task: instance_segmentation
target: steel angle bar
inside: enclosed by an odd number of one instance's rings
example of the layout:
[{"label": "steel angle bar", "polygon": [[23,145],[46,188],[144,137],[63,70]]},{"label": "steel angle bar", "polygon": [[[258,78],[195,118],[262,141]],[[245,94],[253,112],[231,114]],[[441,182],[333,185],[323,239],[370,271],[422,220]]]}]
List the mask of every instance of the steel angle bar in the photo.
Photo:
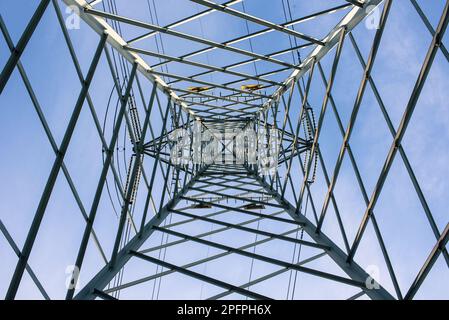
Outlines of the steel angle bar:
[{"label": "steel angle bar", "polygon": [[[152,70],[151,72],[156,75],[158,75],[176,79],[179,79],[183,81],[197,83],[207,86],[218,88],[242,94],[248,94],[248,92],[246,91],[235,88],[229,87],[219,84],[201,80],[197,79],[194,79],[179,75],[177,75],[170,73],[160,71]],[[263,94],[253,92],[248,95],[259,97],[262,98],[270,98],[270,96]]]},{"label": "steel angle bar", "polygon": [[291,224],[298,225],[298,222],[290,219],[288,219],[277,217],[272,217],[269,215],[264,214],[251,211],[242,209],[237,207],[232,207],[215,203],[209,201],[205,201],[189,197],[183,196],[182,195],[181,199],[204,204],[214,206],[219,208],[226,209],[230,211],[234,211],[244,213],[255,216],[259,217],[263,217],[272,220],[286,223]]},{"label": "steel angle bar", "polygon": [[[377,237],[388,269],[397,295],[399,299],[402,299],[402,295],[390,258],[381,233],[378,225],[375,219],[372,219],[375,232]],[[368,205],[369,201],[368,195],[356,161],[351,148],[351,147],[348,141],[347,146],[347,150],[355,176],[366,205]],[[345,134],[345,130],[344,130],[340,115],[335,104],[332,94],[330,97],[330,102],[339,127],[341,133],[344,139]],[[344,234],[345,244],[347,244],[347,251],[350,251],[349,245],[347,242],[347,238],[341,218],[340,212],[336,211],[337,218]],[[324,73],[319,63],[319,69],[325,86],[327,82]],[[328,181],[328,178],[326,178],[328,187],[331,185]],[[332,193],[331,197],[334,198],[334,195]],[[334,199],[331,201],[335,202]]]},{"label": "steel angle bar", "polygon": [[63,0],[66,5],[76,7],[81,19],[87,23],[93,30],[99,34],[108,33],[108,43],[122,56],[130,63],[132,64],[136,63],[138,71],[151,82],[156,84],[160,90],[174,101],[179,103],[187,113],[190,113],[193,118],[197,118],[193,112],[181,101],[179,101],[179,97],[175,93],[171,91],[167,84],[159,77],[152,73],[151,67],[137,54],[125,49],[128,44],[104,19],[85,12],[85,8],[93,8],[84,0]]},{"label": "steel angle bar", "polygon": [[54,187],[66,153],[69,145],[83,105],[99,61],[107,40],[107,35],[103,34],[96,50],[80,93],[72,113],[60,146],[58,149],[58,154],[54,162],[41,197],[35,214],[22,250],[22,253],[17,264],[11,281],[6,296],[7,301],[15,298],[19,286],[36,238],[52,192]]},{"label": "steel angle bar", "polygon": [[[285,27],[290,27],[300,23],[306,22],[314,19],[318,17],[327,15],[341,11],[346,9],[350,7],[350,4],[344,4],[339,6],[328,8],[324,10],[296,19],[280,24],[280,26]],[[275,30],[271,28],[266,28],[255,32],[240,36],[236,38],[224,42],[221,44],[227,45],[234,44],[269,33]],[[191,57],[205,53],[215,49],[215,47],[211,46],[206,47],[193,52],[188,53],[184,55],[180,56],[180,58],[186,58]],[[288,52],[298,49],[294,47],[292,48],[282,50]],[[167,62],[162,62],[152,67],[161,66],[168,63]],[[312,45],[312,43],[307,43],[303,45],[306,46]],[[246,61],[245,64],[248,63],[255,61]],[[254,60],[257,61],[258,59]]]},{"label": "steel angle bar", "polygon": [[[58,21],[63,32],[66,44],[69,50],[70,55],[79,79],[82,84],[85,80],[82,71],[71,40],[70,38],[57,0],[52,0],[53,5],[55,9],[57,15]],[[102,144],[103,149],[105,150],[109,147],[103,134],[102,128],[97,115],[96,111],[89,93],[88,92],[86,99],[92,117],[94,121],[95,127]],[[123,192],[121,188],[119,175],[113,163],[112,162],[111,167],[114,179],[116,182],[123,199]],[[109,57],[107,48],[105,48],[106,55],[107,59]],[[107,262],[106,258],[103,259]],[[85,216],[87,217],[87,213]]]},{"label": "steel angle bar", "polygon": [[[304,231],[317,243],[326,245],[331,248],[327,253],[332,260],[352,279],[356,281],[364,282],[368,279],[371,279],[369,275],[355,262],[348,263],[348,256],[329,238],[322,232],[318,234],[316,231],[316,227],[296,208],[278,194],[275,198],[278,203],[285,205],[285,211],[290,215],[292,219],[303,224]],[[394,300],[394,297],[384,288],[379,284],[378,289],[367,289],[365,285],[360,288],[372,299],[387,300]],[[255,172],[248,169],[249,173],[253,175],[258,182],[268,191],[273,191],[269,185],[259,177],[257,176]],[[376,281],[376,288],[378,284]]]},{"label": "steel angle bar", "polygon": [[[139,232],[141,233],[143,232],[146,220],[149,204],[156,177],[156,172],[158,163],[161,158],[160,157],[161,150],[162,146],[162,140],[160,140],[157,151],[155,160],[154,161],[151,175],[150,186],[148,191],[141,223]],[[166,127],[169,113],[170,105],[170,101],[168,101],[165,113],[163,117],[163,122],[161,131],[161,135],[162,137],[165,131],[166,131]]]},{"label": "steel angle bar", "polygon": [[207,222],[220,225],[234,229],[256,234],[262,235],[267,237],[284,241],[296,243],[305,245],[311,247],[325,250],[329,250],[329,248],[325,246],[308,241],[287,237],[279,235],[269,232],[246,227],[240,225],[228,223],[223,221],[212,219],[202,216],[200,216],[185,212],[173,209],[169,210],[176,214],[191,218],[193,219]]},{"label": "steel angle bar", "polygon": [[[107,174],[109,170],[113,155],[113,151],[118,138],[118,136],[122,123],[124,115],[135,77],[138,65],[134,64],[126,89],[125,94],[121,99],[121,103],[108,149],[106,151],[106,156],[97,186],[94,196],[89,214],[89,217],[85,227],[83,236],[79,247],[75,265],[77,266],[78,270],[81,270],[88,244],[89,236],[93,227],[102,194],[106,181]],[[73,276],[72,280],[75,284],[75,285],[68,289],[66,296],[66,300],[72,299],[75,291],[75,287],[77,279]]]},{"label": "steel angle bar", "polygon": [[446,247],[449,240],[449,224],[447,224],[445,229],[435,245],[429,255],[409,289],[405,297],[406,300],[412,299],[418,291],[427,276],[432,269],[439,256],[443,250],[446,250]]},{"label": "steel angle bar", "polygon": [[137,250],[141,247],[154,231],[153,227],[162,223],[169,214],[169,209],[175,206],[180,201],[182,196],[203,172],[204,168],[202,168],[180,191],[177,196],[173,198],[164,206],[160,212],[149,220],[141,231],[137,234],[117,253],[117,257],[114,266],[108,264],[99,271],[78,293],[74,298],[78,300],[89,300],[95,298],[94,289],[103,290],[129,260],[132,256],[130,253],[131,250]]},{"label": "steel angle bar", "polygon": [[[140,250],[138,251],[142,253],[146,253],[158,250],[162,248],[173,246],[177,244],[183,243],[189,241],[184,239],[182,240],[178,240],[174,241],[164,244],[152,247],[147,249]],[[196,235],[194,236],[200,238],[219,233],[232,229],[231,227],[221,227],[223,228],[214,229],[210,231]],[[190,219],[186,219],[182,221],[173,223],[165,226],[165,228],[169,229],[173,227],[192,222],[197,220],[192,218]],[[265,217],[258,217],[256,218],[249,219],[237,224],[240,226],[251,224],[255,222],[262,221]],[[208,218],[213,217],[224,214],[229,212],[229,210],[221,210],[221,211],[208,214],[203,216]],[[289,231],[280,235],[287,235],[297,230],[303,229],[300,227]],[[269,215],[274,216],[281,215],[283,211],[278,211]],[[268,239],[260,240],[262,241],[269,240]]]},{"label": "steel angle bar", "polygon": [[[440,233],[435,220],[414,171],[406,153],[402,145],[398,145],[398,150],[407,171],[417,194],[435,237],[439,240]],[[373,78],[370,75],[369,80],[371,88],[378,103],[390,132],[393,138],[396,136],[396,130],[391,120],[390,116],[382,99]],[[349,36],[362,67],[365,68],[366,64],[357,44],[352,34],[349,34]],[[444,248],[443,253],[447,265],[449,266],[449,256],[448,251]]]},{"label": "steel angle bar", "polygon": [[339,154],[334,170],[330,185],[328,189],[323,207],[320,215],[320,219],[317,228],[319,231],[325,217],[331,193],[333,192],[344,157],[358,114],[365,92],[369,77],[374,66],[374,64],[379,48],[386,24],[392,3],[390,0],[386,0],[386,1],[379,25],[379,28],[376,32],[368,59],[369,62],[366,66],[363,77],[361,81],[351,114],[350,118]]},{"label": "steel angle bar", "polygon": [[[306,108],[308,101],[307,99],[310,91],[312,81],[314,75],[315,65],[312,65],[310,71],[309,76],[305,90],[305,92],[302,103],[301,109],[299,114],[296,128],[295,133],[295,138],[294,140],[296,145],[296,140],[299,135],[301,122],[303,117],[304,113],[307,113]],[[293,162],[293,158],[291,158],[288,164],[286,177],[284,179],[283,186],[280,187],[282,191],[281,196],[284,197],[287,186],[287,181],[290,176],[290,172]],[[286,124],[287,118],[289,115],[290,105],[292,100],[294,85],[294,83],[291,87],[291,91],[289,95],[289,98],[285,113],[284,124]],[[306,165],[306,173],[307,175],[307,167]],[[337,54],[335,60],[336,60],[338,56]],[[306,174],[304,178],[306,181]],[[312,156],[314,154],[311,152]],[[302,192],[300,196],[302,196]]]},{"label": "steel angle bar", "polygon": [[322,41],[326,44],[323,46],[319,46],[312,51],[303,61],[299,66],[298,70],[293,71],[291,75],[284,81],[284,85],[277,90],[273,95],[271,100],[263,105],[263,110],[269,108],[272,103],[279,100],[282,95],[289,89],[291,85],[309,71],[313,64],[318,62],[331,51],[334,46],[338,44],[340,32],[341,28],[345,28],[347,33],[351,31],[379,5],[385,0],[365,0],[363,8],[358,7],[354,7]]},{"label": "steel angle bar", "polygon": [[[432,25],[429,21],[427,17],[419,5],[416,0],[410,0],[417,12],[421,18],[426,27],[429,31],[433,38],[434,34],[435,36],[435,31]],[[449,62],[449,53],[445,45],[441,42],[440,48],[447,61]]]},{"label": "steel angle bar", "polygon": [[[245,191],[249,193],[262,194],[267,194],[263,192],[262,189],[258,189],[254,190],[245,188],[242,188],[238,186],[231,186],[220,183],[217,182],[213,183],[207,181],[201,180],[200,180],[196,183],[201,183],[206,184],[210,186],[221,186],[227,188],[243,191]],[[240,185],[246,185],[244,183]]]},{"label": "steel angle bar", "polygon": [[7,61],[0,75],[0,94],[2,93],[7,83],[27,45],[41,19],[45,12],[50,0],[41,0],[32,17],[26,27],[13,51]]},{"label": "steel angle bar", "polygon": [[348,298],[347,300],[356,300],[366,294],[362,291]]},{"label": "steel angle bar", "polygon": [[[0,230],[4,236],[11,247],[15,254],[19,257],[21,256],[21,253],[19,248],[12,237],[4,224],[0,218]],[[42,295],[46,300],[50,300],[50,298],[48,294],[32,269],[28,263],[26,265],[26,270],[28,273],[30,277]]]},{"label": "steel angle bar", "polygon": [[261,300],[272,300],[267,297],[262,295],[248,290],[242,289],[238,287],[211,277],[206,276],[200,273],[195,272],[182,267],[177,266],[173,264],[139,253],[140,252],[131,251],[131,254],[139,258],[159,265],[166,268],[174,270],[179,273],[195,278],[226,289],[231,290],[248,297]]},{"label": "steel angle bar", "polygon": [[187,239],[191,241],[196,242],[201,244],[237,254],[265,262],[276,265],[289,268],[295,270],[309,274],[327,279],[343,283],[349,285],[359,287],[364,287],[366,282],[353,280],[325,272],[320,271],[313,269],[304,267],[294,264],[257,254],[231,247],[221,244],[207,240],[198,238],[179,232],[155,226],[154,229],[174,236]]},{"label": "steel angle bar", "polygon": [[210,40],[205,39],[181,32],[175,31],[168,29],[155,25],[141,21],[124,17],[118,15],[105,12],[85,7],[84,10],[86,14],[92,15],[113,20],[127,24],[132,25],[146,29],[157,31],[168,35],[173,36],[201,44],[210,46],[227,51],[251,57],[260,59],[271,63],[280,65],[294,69],[297,69],[298,67],[286,62],[271,58],[265,55],[254,53],[253,52],[223,44]]},{"label": "steel angle bar", "polygon": [[[43,127],[49,141],[53,150],[57,155],[58,151],[58,147],[53,135],[50,129],[47,121],[42,110],[41,106],[33,89],[31,85],[30,81],[24,68],[20,60],[17,63],[17,67],[23,82],[29,95],[35,110]],[[85,220],[87,218],[87,214],[83,204],[76,188],[69,172],[64,162],[63,162],[61,167],[64,175],[73,195],[82,214]],[[1,16],[0,17],[0,28],[10,49],[13,50],[13,44],[5,24]],[[102,248],[94,230],[92,230],[92,236],[97,247],[104,262],[107,263],[107,259]],[[88,94],[87,98],[90,96]]]},{"label": "steel angle bar", "polygon": [[[340,30],[338,46],[335,55],[328,84],[321,108],[320,114],[314,134],[312,146],[310,152],[311,156],[308,160],[305,165],[305,174],[301,186],[301,188],[296,206],[297,210],[301,210],[303,197],[305,190],[305,186],[308,182],[311,168],[312,164],[312,159],[317,151],[320,134],[323,126],[324,120],[328,105],[330,95],[332,90],[338,67],[344,42],[346,32],[346,28],[342,28],[342,30]],[[307,93],[305,93],[305,101],[307,101]],[[303,109],[304,111],[305,104],[303,104]],[[299,121],[298,126],[301,125]]]},{"label": "steel angle bar", "polygon": [[[250,281],[244,284],[239,286],[239,287],[244,288],[246,288],[262,282],[275,277],[284,273],[290,270],[289,268],[283,268],[279,270],[268,274]],[[327,256],[325,252],[318,254],[311,257],[303,260],[295,264],[301,266],[318,259],[324,256]],[[208,298],[205,300],[216,300],[224,297],[232,293],[232,291],[226,291]]]},{"label": "steel angle bar", "polygon": [[360,242],[374,207],[379,197],[398,150],[398,147],[401,143],[420,96],[441,43],[449,22],[449,2],[446,2],[445,6],[426,56],[407,105],[398,129],[382,169],[371,197],[370,202],[365,212],[364,216],[360,225],[350,253],[348,257],[349,259],[353,258]]},{"label": "steel angle bar", "polygon": [[[209,9],[202,11],[190,16],[169,24],[163,27],[167,29],[172,29],[180,26],[187,23],[194,21],[207,15],[215,11],[217,11],[213,9]],[[129,44],[146,39],[153,36],[155,36],[160,33],[156,31],[152,31],[150,32],[145,34],[128,41]],[[222,4],[225,6],[231,6],[239,3],[243,1],[244,0],[232,0],[224,3]]]},{"label": "steel angle bar", "polygon": [[155,98],[157,86],[153,85],[153,89],[151,95],[149,106],[145,116],[144,122],[140,136],[135,148],[135,153],[136,157],[129,182],[121,212],[120,217],[119,225],[115,242],[110,261],[110,264],[113,266],[115,262],[117,252],[119,248],[128,210],[131,202],[131,198],[133,190],[139,169],[142,165],[141,163],[141,159],[143,155],[143,147],[144,141],[146,137],[147,129],[150,124],[150,117],[153,105]]},{"label": "steel angle bar", "polygon": [[191,65],[197,67],[207,69],[213,71],[240,77],[247,79],[251,79],[271,84],[272,85],[281,85],[281,83],[257,77],[252,75],[230,70],[225,67],[220,67],[198,62],[193,61],[176,57],[139,48],[131,47],[127,46],[126,49],[134,52],[163,59],[170,60],[171,62],[175,62],[183,64]]},{"label": "steel angle bar", "polygon": [[363,7],[363,3],[359,1],[355,0],[346,0],[346,2],[348,2],[354,5],[359,7]]},{"label": "steel angle bar", "polygon": [[99,297],[104,300],[118,300],[118,299],[110,295],[109,295],[102,291],[97,289],[96,290],[95,288],[93,292],[95,296]]},{"label": "steel angle bar", "polygon": [[[126,283],[116,287],[110,288],[105,290],[106,293],[110,293],[119,290],[123,289],[156,279],[176,272],[175,270],[166,270],[161,272],[136,280]],[[189,268],[218,259],[229,255],[233,253],[229,252],[222,252],[203,259],[197,260],[193,262],[186,264],[181,267],[185,268]],[[190,240],[185,239],[181,239],[168,243],[167,245],[163,245],[146,250],[140,251],[138,252],[143,254],[163,248],[170,246],[180,244],[186,242]],[[262,244],[272,241],[274,239],[267,238],[239,247],[239,249],[244,250]],[[212,234],[224,231],[224,230],[229,228],[222,228],[207,233],[194,236],[200,238]],[[280,235],[288,235],[300,229],[294,229],[283,233]],[[249,222],[245,222],[245,224],[251,223],[259,219],[254,219]]]},{"label": "steel angle bar", "polygon": [[[331,196],[332,204],[336,214],[337,220],[341,233],[347,252],[349,252],[350,248],[349,242],[348,242],[346,233],[337,203],[337,202],[333,194]],[[317,147],[317,155],[320,162],[320,167],[322,171],[326,184],[329,188],[330,182],[327,167],[324,161],[319,144]],[[309,184],[306,184],[307,191],[309,196],[309,200],[311,201],[314,217],[317,225],[318,223],[318,218],[314,202],[311,196],[310,188]],[[298,161],[302,173],[305,177],[305,169],[302,161]],[[300,86],[297,86],[301,96],[305,96],[304,95],[301,90]],[[311,121],[310,117],[307,112],[306,115],[310,123]],[[313,135],[316,129],[312,128]],[[331,94],[330,99],[332,103],[332,96]]]},{"label": "steel angle bar", "polygon": [[[202,92],[198,92],[192,93],[194,92],[184,89],[171,87],[174,91],[186,93],[186,95],[183,95],[183,99],[186,103],[190,103],[192,105],[196,105],[198,104],[213,107],[217,106],[205,104],[205,102],[220,100],[231,102],[242,105],[246,105],[259,108],[260,105],[251,104],[243,100],[235,100],[227,96],[219,96]],[[190,99],[202,99],[199,101],[187,101],[188,97]],[[203,96],[205,98],[211,98],[202,100]],[[229,111],[234,109],[227,108]],[[219,106],[225,108],[227,106]],[[212,86],[211,89],[215,89]],[[241,111],[237,109],[236,111]]]},{"label": "steel angle bar", "polygon": [[276,203],[270,203],[265,201],[261,201],[247,198],[243,198],[235,195],[231,195],[214,191],[212,190],[206,190],[201,188],[193,187],[190,189],[192,190],[204,192],[208,192],[206,193],[217,195],[226,198],[234,199],[239,201],[248,202],[265,205],[280,208],[284,207],[283,206]]},{"label": "steel angle bar", "polygon": [[238,17],[269,28],[274,30],[279,31],[284,33],[322,46],[325,44],[321,41],[314,38],[301,33],[278,24],[273,23],[263,19],[247,14],[234,9],[211,1],[201,0],[189,0],[199,4],[225,13],[231,15]]}]

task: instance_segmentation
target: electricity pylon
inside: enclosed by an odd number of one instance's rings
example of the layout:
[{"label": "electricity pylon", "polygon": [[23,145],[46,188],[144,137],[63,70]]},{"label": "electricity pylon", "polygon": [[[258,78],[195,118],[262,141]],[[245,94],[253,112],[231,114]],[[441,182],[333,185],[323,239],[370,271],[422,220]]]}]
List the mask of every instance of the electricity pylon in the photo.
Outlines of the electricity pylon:
[{"label": "electricity pylon", "polygon": [[[435,27],[416,0],[404,1],[416,14],[416,22],[426,32],[425,55],[398,125],[393,122],[373,72],[380,55],[390,16],[396,9],[392,0],[330,1],[317,9],[311,6],[307,15],[293,18],[289,1],[278,1],[284,8],[285,19],[279,24],[246,11],[245,1],[234,0],[223,3],[203,0],[192,0],[201,10],[163,25],[159,23],[154,2],[150,22],[138,17],[139,5],[120,0],[41,0],[17,43],[13,42],[8,27],[2,17],[0,27],[10,54],[0,78],[0,92],[8,91],[11,77],[16,70],[27,91],[55,155],[48,177],[21,249],[0,220],[0,229],[17,256],[17,263],[8,284],[6,299],[15,299],[26,273],[45,298],[51,298],[48,285],[40,280],[30,261],[50,200],[55,192],[58,176],[67,183],[83,218],[65,299],[168,298],[172,297],[197,298],[193,291],[201,291],[201,298],[221,298],[228,297],[259,299],[307,297],[312,290],[326,296],[326,285],[342,293],[340,298],[414,299],[438,259],[449,268],[449,226],[439,227],[402,143],[437,55],[449,62],[449,54],[443,42],[449,19],[449,2],[443,0]],[[60,144],[55,139],[21,58],[45,14],[54,11],[81,87]],[[411,181],[426,223],[421,229],[431,232],[435,243],[407,288],[402,284],[377,217],[377,204],[395,160],[401,163]],[[101,145],[100,172],[89,204],[82,201],[65,157],[84,108],[93,120]],[[391,136],[380,173],[375,172],[374,187],[369,189],[360,168],[360,160],[351,145],[356,123],[369,90],[373,109],[377,107]],[[243,23],[247,28],[231,39],[211,40],[188,31],[207,16],[219,16]],[[345,161],[355,178],[353,187],[364,202],[363,211],[358,213],[353,239],[348,235],[347,198],[337,195],[336,190]],[[80,60],[66,13],[97,35],[97,45],[86,72],[81,66]],[[380,280],[356,260],[362,250],[368,256],[370,246],[360,247],[366,237],[368,227],[371,231],[370,244],[378,248],[385,271]],[[99,88],[93,84],[101,66],[108,70],[113,89],[108,104],[97,103],[92,97]],[[109,239],[101,238],[96,230],[98,217],[110,213],[101,202],[109,200],[118,216],[109,229]],[[333,143],[337,147],[336,159],[328,160],[322,143],[329,117],[335,120]],[[357,92],[351,105],[340,106],[337,97],[349,82]],[[267,50],[255,49],[254,42],[267,36],[278,41]],[[85,258],[92,249],[98,252],[103,264],[95,266]],[[179,40],[179,54],[167,53],[162,45]],[[204,59],[207,54],[216,53],[232,62],[223,65],[224,59]],[[253,131],[253,138],[243,138],[239,147],[237,141],[238,134]],[[194,126],[199,126],[199,134],[209,133],[206,139],[195,137]],[[179,151],[182,155],[182,163],[175,163],[172,156]],[[213,157],[204,162],[204,156],[213,144]],[[271,142],[269,132],[276,132],[277,144]],[[325,18],[334,24],[323,32]],[[180,130],[187,133],[181,137],[174,134]],[[127,149],[123,162],[119,153]],[[342,85],[339,75],[349,80]],[[265,170],[267,156],[271,170]],[[365,35],[362,45],[356,38]],[[136,16],[129,15],[135,5]]]}]

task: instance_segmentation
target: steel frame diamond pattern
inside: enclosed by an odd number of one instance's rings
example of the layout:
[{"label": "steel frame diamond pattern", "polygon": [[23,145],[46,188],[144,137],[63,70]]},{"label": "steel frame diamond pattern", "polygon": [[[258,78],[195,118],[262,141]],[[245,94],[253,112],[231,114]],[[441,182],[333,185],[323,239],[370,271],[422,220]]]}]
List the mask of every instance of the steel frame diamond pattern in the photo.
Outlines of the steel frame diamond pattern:
[{"label": "steel frame diamond pattern", "polygon": [[[286,299],[294,299],[298,273],[313,280],[317,291],[324,282],[352,289],[353,295],[341,298],[414,299],[439,258],[445,261],[444,267],[449,269],[449,224],[441,231],[402,142],[439,52],[449,63],[449,54],[443,42],[449,19],[449,2],[445,1],[435,28],[417,0],[406,0],[420,18],[419,25],[429,36],[426,54],[398,126],[396,126],[376,81],[374,72],[383,49],[382,44],[394,6],[394,0],[329,1],[325,8],[295,19],[285,13],[285,21],[277,23],[245,11],[245,0],[235,0],[222,3],[206,0],[190,0],[202,10],[165,25],[141,20],[121,13],[120,0],[41,0],[17,43],[13,42],[5,21],[0,16],[0,27],[10,54],[0,76],[0,94],[6,92],[17,69],[55,156],[54,162],[21,248],[1,219],[0,229],[18,260],[9,282],[5,299],[16,299],[26,273],[45,299],[50,299],[46,283],[41,281],[30,260],[60,174],[68,186],[84,221],[74,262],[82,277],[85,267],[94,276],[77,288],[78,275],[73,273],[65,299],[118,299],[120,295],[144,284],[153,283],[152,299],[158,299],[162,280],[177,274],[211,286],[209,299],[227,298],[276,299],[260,286],[278,278],[283,287],[289,273]],[[56,140],[21,58],[45,14],[54,11],[81,87],[62,140]],[[169,135],[178,128],[190,129],[196,120],[207,130],[279,129],[281,133],[279,163],[275,176],[265,176],[257,164],[224,163],[175,165],[170,161]],[[410,286],[403,286],[394,263],[395,258],[382,231],[377,204],[395,161],[399,161],[409,177],[427,223],[423,228],[432,232],[435,243]],[[393,140],[372,189],[364,179],[353,138],[367,92],[371,92]],[[65,158],[82,111],[87,108],[102,147],[101,171],[90,203],[84,203]],[[85,75],[63,11],[66,6],[77,9],[84,26],[97,34],[97,46]],[[346,159],[355,178],[355,187],[365,206],[359,217],[354,238],[349,235],[344,202],[336,190]],[[246,24],[247,32],[223,41],[194,35],[184,29],[209,16],[225,17]],[[358,261],[358,255],[370,224],[388,274],[378,283]],[[101,119],[105,107],[91,98],[98,89],[92,84],[103,61],[108,68],[113,86],[111,97],[117,101],[116,114],[108,126]],[[349,55],[361,75],[355,100],[352,105],[340,105],[336,97],[341,89],[339,75],[351,73],[341,61]],[[97,216],[103,214],[106,194],[118,204],[116,229],[111,230],[109,240],[98,235]],[[329,161],[322,135],[331,116],[335,119],[339,151],[335,162]],[[170,54],[159,48],[149,49],[150,40],[162,44],[162,36],[176,38],[197,48],[186,53]],[[254,49],[252,41],[274,35],[288,39],[291,47],[283,48],[280,41],[275,52],[264,53]],[[362,22],[376,10],[379,14],[378,28],[369,37],[369,50],[357,40],[357,35],[365,33]],[[304,24],[314,24],[318,29],[324,16],[336,22],[322,38],[302,30]],[[125,162],[125,176],[118,160],[119,146],[122,140],[134,150]],[[139,277],[132,277],[132,263],[156,266],[156,272]],[[93,269],[87,260],[90,244],[94,244],[103,264]],[[243,282],[219,273],[250,269],[249,280]],[[217,52],[228,57],[230,61],[209,63],[198,58]],[[205,267],[219,263],[223,269],[207,274]],[[252,81],[258,85],[255,91],[240,86]],[[284,245],[290,245],[291,259],[282,254]],[[328,235],[327,224],[332,217],[335,231]],[[318,197],[314,181],[325,186]],[[255,264],[264,266],[259,273],[253,274]],[[206,248],[207,256],[198,256],[195,252]],[[111,198],[111,186],[116,190],[117,200]],[[222,153],[230,148],[223,144]]]}]

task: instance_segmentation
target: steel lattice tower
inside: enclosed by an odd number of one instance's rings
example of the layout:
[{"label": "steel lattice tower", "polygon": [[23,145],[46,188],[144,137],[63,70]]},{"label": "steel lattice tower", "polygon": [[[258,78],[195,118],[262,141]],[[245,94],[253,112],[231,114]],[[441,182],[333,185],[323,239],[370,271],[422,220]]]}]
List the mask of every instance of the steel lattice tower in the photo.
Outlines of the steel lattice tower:
[{"label": "steel lattice tower", "polygon": [[[443,41],[449,20],[449,1],[435,0],[431,11],[427,1],[405,0],[288,1],[234,0],[223,2],[204,0],[176,0],[180,7],[162,11],[160,1],[84,0],[41,0],[30,6],[34,9],[15,42],[7,17],[12,11],[1,12],[0,23],[4,64],[0,79],[0,113],[5,112],[7,96],[26,97],[51,148],[51,164],[44,168],[45,179],[34,208],[12,232],[8,216],[14,212],[0,212],[1,249],[13,256],[0,278],[7,299],[30,297],[65,299],[137,299],[200,298],[273,299],[330,298],[408,299],[429,297],[420,291],[430,279],[448,288],[449,255],[447,251],[449,228],[447,212],[435,213],[432,192],[423,185],[422,164],[408,154],[407,133],[418,125],[423,136],[429,127],[416,123],[430,96],[444,95],[446,81],[440,86],[428,85],[433,73],[444,74],[449,55]],[[73,81],[72,103],[53,102],[67,114],[61,128],[48,118],[50,101],[38,90],[56,93],[47,74],[27,70],[38,68],[37,47],[47,55],[64,55],[70,70],[60,81]],[[244,156],[241,163],[236,160],[236,134],[249,128],[264,138],[257,143],[261,149],[270,132],[280,132],[275,171],[265,175],[260,159],[254,163]],[[214,132],[220,148],[212,161],[174,163],[170,156],[179,137],[173,135],[181,129],[193,137],[196,124],[200,133]],[[420,41],[407,49],[415,50],[419,65],[411,64],[410,84],[406,85],[403,105],[384,96],[388,88],[390,97],[396,95],[394,77],[378,65],[408,65],[393,54],[407,33],[416,34]],[[403,202],[414,200],[417,220],[412,239],[402,234],[412,216],[407,210],[384,213],[389,192],[404,189]],[[51,203],[64,189],[74,204],[66,214],[78,217],[77,223],[61,223],[62,232],[44,227],[49,216],[66,216]],[[53,264],[71,266],[67,286],[51,279],[49,274]],[[47,27],[57,31],[59,49],[36,46]],[[399,264],[416,249],[415,242],[431,243],[419,255],[420,266]],[[59,235],[67,233],[66,248],[39,250],[44,233],[58,247]],[[83,152],[70,153],[85,130]],[[410,29],[400,29],[396,19],[410,23]],[[93,158],[87,167],[78,166],[85,156]],[[28,197],[24,190],[15,201],[26,202]],[[5,184],[15,177],[1,176]],[[377,130],[387,132],[379,141]],[[423,165],[432,171],[432,160]],[[80,28],[72,29],[79,16]],[[194,152],[189,139],[187,153]],[[16,167],[23,165],[18,154]],[[39,294],[27,294],[30,287]],[[404,176],[398,179],[396,168]]]}]

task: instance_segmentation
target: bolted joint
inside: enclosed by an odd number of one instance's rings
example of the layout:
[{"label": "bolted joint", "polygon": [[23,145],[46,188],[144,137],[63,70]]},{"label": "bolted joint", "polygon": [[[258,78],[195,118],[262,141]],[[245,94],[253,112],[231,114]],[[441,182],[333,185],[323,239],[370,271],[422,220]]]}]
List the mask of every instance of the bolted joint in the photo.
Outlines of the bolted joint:
[{"label": "bolted joint", "polygon": [[133,145],[132,150],[135,156],[136,153],[137,154],[143,154],[145,149],[140,143],[141,142],[135,142],[137,143]]}]

